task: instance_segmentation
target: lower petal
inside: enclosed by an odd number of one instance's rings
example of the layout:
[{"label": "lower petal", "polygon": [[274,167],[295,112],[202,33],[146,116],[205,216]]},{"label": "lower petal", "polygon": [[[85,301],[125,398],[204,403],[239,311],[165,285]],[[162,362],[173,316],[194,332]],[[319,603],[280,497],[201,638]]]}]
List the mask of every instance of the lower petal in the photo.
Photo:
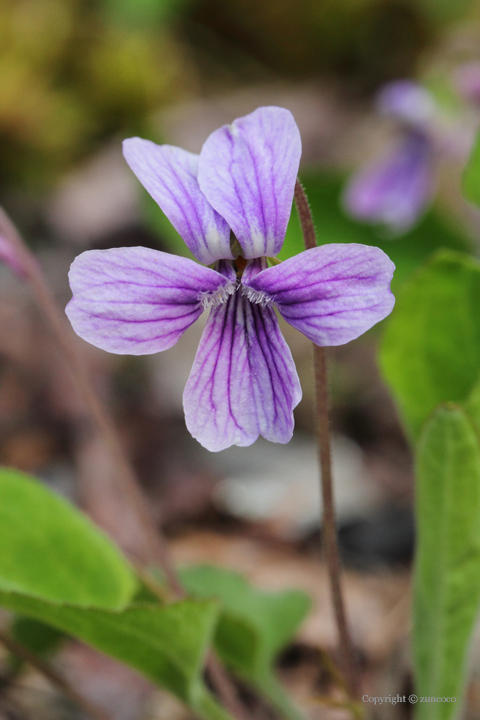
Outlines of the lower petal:
[{"label": "lower petal", "polygon": [[294,425],[293,410],[301,398],[301,389],[291,353],[283,338],[274,311],[251,303],[238,291],[223,305],[212,310],[200,342],[192,370],[184,392],[184,405],[187,428],[194,438],[210,451],[220,451],[232,445],[249,446],[261,435],[272,442],[286,443],[291,439]]}]

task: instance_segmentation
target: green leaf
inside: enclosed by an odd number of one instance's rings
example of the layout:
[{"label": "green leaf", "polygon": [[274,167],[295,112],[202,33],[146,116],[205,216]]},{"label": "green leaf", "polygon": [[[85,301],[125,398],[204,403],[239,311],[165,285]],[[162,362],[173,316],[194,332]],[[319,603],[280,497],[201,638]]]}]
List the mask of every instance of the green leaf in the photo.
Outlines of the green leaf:
[{"label": "green leaf", "polygon": [[[65,637],[64,633],[51,626],[28,617],[18,616],[15,617],[11,626],[10,631],[15,640],[32,651],[37,655],[44,657],[48,657],[54,654],[58,649],[61,642]],[[20,671],[26,662],[12,654],[9,660],[10,667],[15,673]]]},{"label": "green leaf", "polygon": [[477,137],[465,169],[462,180],[462,185],[464,193],[467,199],[477,205],[480,205],[480,133]]},{"label": "green leaf", "polygon": [[112,609],[120,609],[128,603],[137,586],[136,578],[130,566],[113,543],[85,516],[66,501],[53,493],[39,482],[16,470],[3,468],[0,473],[0,590],[15,591],[54,602]]},{"label": "green leaf", "polygon": [[137,603],[121,611],[114,612],[101,609],[89,609],[56,604],[10,592],[0,592],[0,605],[6,608],[48,624],[85,642],[100,651],[134,668],[158,685],[174,694],[201,716],[210,720],[230,720],[228,715],[210,696],[202,681],[202,669],[206,651],[210,644],[218,614],[218,603],[211,601],[197,601],[189,600],[166,606],[157,604]]},{"label": "green leaf", "polygon": [[476,383],[475,383],[469,396],[464,404],[464,406],[477,431],[480,437],[480,374]]},{"label": "green leaf", "polygon": [[477,436],[469,419],[460,407],[451,404],[439,408],[425,428],[418,450],[417,513],[417,545],[414,576],[414,598],[413,645],[417,687],[416,692],[419,696],[436,697],[456,697],[456,703],[419,703],[417,707],[417,720],[448,720],[457,714],[464,691],[469,644],[480,602],[480,450]]},{"label": "green leaf", "polygon": [[460,402],[465,401],[478,377],[480,363],[480,264],[470,256],[441,250],[408,282],[398,297],[396,305],[388,323],[380,351],[380,364],[384,377],[390,386],[398,403],[405,422],[413,437],[417,438],[423,424],[429,415],[440,403],[449,401]]},{"label": "green leaf", "polygon": [[36,654],[41,655],[49,655],[53,653],[57,650],[59,644],[64,637],[64,633],[53,627],[37,620],[27,617],[19,616],[14,619],[11,628],[11,633],[15,639],[21,644],[27,647]]},{"label": "green leaf", "polygon": [[288,718],[298,720],[303,717],[285,693],[273,674],[273,664],[277,655],[291,640],[310,607],[310,600],[303,592],[290,590],[279,593],[265,593],[252,588],[241,575],[224,569],[210,566],[196,566],[182,570],[181,577],[185,587],[192,595],[203,598],[212,597],[221,601],[222,609],[215,636],[215,645],[220,656],[226,664],[260,691]]},{"label": "green leaf", "polygon": [[107,21],[114,21],[135,29],[139,28],[147,31],[161,24],[168,23],[184,9],[189,0],[135,0],[135,4],[129,0],[103,0],[104,8],[107,14]]},{"label": "green leaf", "polygon": [[448,22],[459,18],[467,12],[472,4],[472,0],[421,0],[420,5],[433,21]]}]

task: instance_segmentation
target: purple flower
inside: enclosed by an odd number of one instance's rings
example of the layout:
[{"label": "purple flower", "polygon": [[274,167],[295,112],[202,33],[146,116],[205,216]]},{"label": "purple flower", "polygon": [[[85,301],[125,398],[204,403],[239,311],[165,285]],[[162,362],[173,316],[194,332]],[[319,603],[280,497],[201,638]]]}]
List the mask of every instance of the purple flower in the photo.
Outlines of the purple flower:
[{"label": "purple flower", "polygon": [[416,81],[410,80],[399,80],[387,84],[379,92],[376,99],[376,106],[378,113],[404,122],[411,127],[423,128],[435,116],[436,108],[434,101],[429,91]]},{"label": "purple flower", "polygon": [[428,136],[420,130],[410,130],[404,134],[387,155],[369,164],[352,177],[345,190],[344,203],[347,212],[357,219],[368,222],[385,225],[395,234],[404,233],[414,225],[431,200],[434,189],[433,149]]},{"label": "purple flower", "polygon": [[191,434],[208,449],[216,452],[232,445],[249,446],[261,435],[274,442],[288,443],[293,433],[293,411],[302,394],[291,353],[282,336],[274,308],[290,323],[318,345],[339,345],[357,337],[390,313],[394,303],[389,287],[394,265],[380,249],[361,245],[329,245],[312,249],[273,267],[267,267],[267,257],[276,255],[282,247],[291,208],[301,151],[299,131],[289,110],[266,106],[210,134],[198,157],[181,149],[136,138],[124,141],[124,153],[128,164],[170,220],[197,259],[214,267],[203,267],[192,260],[141,247],[84,252],[73,262],[69,277],[74,297],[65,310],[76,332],[87,341],[110,352],[140,355],[164,350],[174,345],[185,330],[208,308],[210,313],[184,394],[185,421]]},{"label": "purple flower", "polygon": [[469,102],[477,106],[480,105],[480,62],[476,61],[465,63],[458,67],[455,74],[454,81],[456,89],[460,96]]},{"label": "purple flower", "polygon": [[400,136],[386,153],[360,169],[350,180],[345,189],[343,200],[346,211],[356,219],[386,226],[395,234],[404,233],[412,227],[431,201],[435,187],[435,150],[430,123],[435,111],[433,100],[426,89],[412,81],[399,81],[388,85],[380,92],[377,101],[377,109],[380,114],[394,118],[399,124]]}]

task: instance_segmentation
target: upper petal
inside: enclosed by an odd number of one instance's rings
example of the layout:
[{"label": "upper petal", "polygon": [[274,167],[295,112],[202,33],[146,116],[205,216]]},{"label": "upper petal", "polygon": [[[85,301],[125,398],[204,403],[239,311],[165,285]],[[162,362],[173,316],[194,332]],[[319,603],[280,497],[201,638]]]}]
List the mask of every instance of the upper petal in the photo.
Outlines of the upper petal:
[{"label": "upper petal", "polygon": [[69,276],[73,297],[65,310],[76,333],[91,344],[113,353],[139,355],[148,354],[164,350],[174,345],[182,334],[199,316],[203,310],[202,298],[207,294],[226,294],[234,289],[235,285],[222,275],[211,269],[199,265],[191,260],[143,247],[132,247],[106,250],[93,250],[82,253],[72,264]]},{"label": "upper petal", "polygon": [[211,134],[204,144],[200,156],[198,175],[199,185],[209,202],[228,222],[239,242],[246,258],[275,255],[281,249],[290,215],[301,152],[301,141],[298,128],[292,115],[288,110],[277,107],[261,107],[252,113],[236,120],[230,125],[226,125]]},{"label": "upper petal", "polygon": [[293,409],[301,398],[301,389],[291,353],[282,336],[273,309],[251,304],[241,293],[237,292],[223,305],[212,310],[203,334],[191,373],[184,392],[184,406],[187,429],[202,445],[211,451],[218,451],[233,445],[247,446],[253,443],[260,434],[272,442],[287,443],[291,438],[294,426]]},{"label": "upper petal", "polygon": [[179,148],[167,145],[158,145],[150,141],[135,137],[123,141],[123,151],[125,159],[140,181],[158,204],[198,260],[208,265],[219,259],[232,258],[230,247],[230,229],[226,221],[213,208],[200,190],[197,179],[198,162],[199,156]]},{"label": "upper petal", "polygon": [[252,288],[251,297],[258,302],[275,302],[281,315],[316,344],[322,346],[340,345],[353,340],[389,314],[393,308],[394,298],[390,290],[390,284],[395,266],[385,253],[378,248],[356,244],[330,244],[308,250],[258,274],[246,287],[247,295]]}]

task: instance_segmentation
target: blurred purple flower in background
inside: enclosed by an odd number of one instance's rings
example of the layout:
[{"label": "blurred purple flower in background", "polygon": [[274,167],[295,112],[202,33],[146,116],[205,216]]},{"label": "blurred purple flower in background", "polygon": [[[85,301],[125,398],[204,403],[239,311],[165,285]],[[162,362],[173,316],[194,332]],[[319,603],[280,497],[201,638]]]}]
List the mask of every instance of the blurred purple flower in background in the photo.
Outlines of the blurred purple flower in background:
[{"label": "blurred purple flower in background", "polygon": [[10,241],[4,235],[0,233],[0,262],[5,263],[18,278],[23,280],[25,277],[25,269],[22,261],[16,249]]},{"label": "blurred purple flower in background", "polygon": [[455,73],[454,82],[457,92],[466,100],[474,105],[479,106],[480,104],[480,62],[476,61],[465,63],[458,67]]},{"label": "blurred purple flower in background", "polygon": [[435,156],[435,144],[431,127],[431,122],[435,114],[435,104],[427,90],[414,81],[405,80],[391,83],[384,87],[377,99],[377,110],[381,115],[395,119],[399,125],[400,138],[396,139],[393,148],[389,148],[385,154],[364,166],[351,178],[345,190],[343,200],[346,211],[355,218],[367,222],[384,225],[397,235],[409,230],[428,206],[434,194],[436,169]]},{"label": "blurred purple flower in background", "polygon": [[129,165],[175,227],[198,260],[214,268],[204,267],[191,260],[142,247],[85,252],[73,262],[69,277],[74,297],[65,309],[75,331],[88,342],[113,353],[140,355],[161,351],[171,347],[206,308],[211,310],[183,396],[186,424],[191,434],[208,449],[216,452],[232,445],[249,446],[261,435],[274,442],[287,443],[293,434],[293,410],[301,398],[301,389],[291,353],[282,336],[274,308],[290,323],[318,345],[339,345],[356,338],[390,313],[395,302],[389,287],[395,266],[379,248],[360,245],[328,245],[308,250],[270,268],[266,259],[278,253],[283,243],[292,204],[301,151],[300,133],[289,110],[266,106],[211,133],[198,156],[181,149],[136,138],[124,141],[124,155]]}]

